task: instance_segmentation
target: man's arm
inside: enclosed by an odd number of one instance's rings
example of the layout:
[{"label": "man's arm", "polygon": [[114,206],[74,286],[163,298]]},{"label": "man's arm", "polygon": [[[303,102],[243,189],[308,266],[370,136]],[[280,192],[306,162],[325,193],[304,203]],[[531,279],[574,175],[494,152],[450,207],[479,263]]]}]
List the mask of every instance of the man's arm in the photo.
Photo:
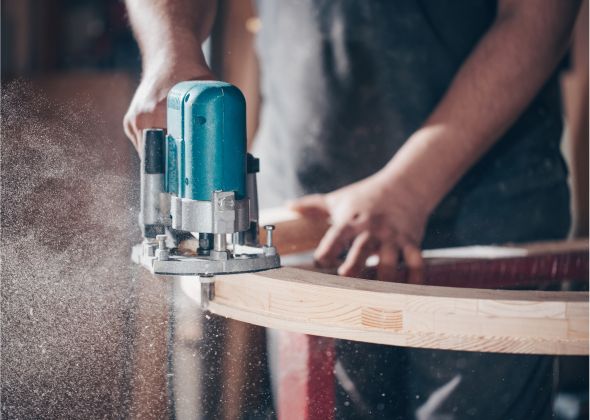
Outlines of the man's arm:
[{"label": "man's arm", "polygon": [[142,130],[148,128],[166,128],[166,98],[169,91],[176,83],[187,80],[215,79],[205,61],[201,47],[212,28],[217,2],[213,0],[125,0],[131,25],[142,55],[143,68],[142,79],[124,119],[125,132],[137,149],[141,151]]},{"label": "man's arm", "polygon": [[331,215],[334,223],[316,250],[316,259],[323,265],[333,265],[340,254],[350,246],[349,254],[338,272],[344,275],[359,275],[367,256],[377,253],[380,257],[379,277],[388,277],[396,268],[400,251],[410,267],[420,268],[422,264],[419,246],[429,214],[467,171],[508,129],[525,109],[555,69],[567,48],[579,2],[558,0],[504,0],[500,2],[496,20],[458,72],[444,97],[421,128],[413,134],[385,168],[369,178],[329,194],[305,197],[294,204],[293,208],[303,213],[322,213]]}]

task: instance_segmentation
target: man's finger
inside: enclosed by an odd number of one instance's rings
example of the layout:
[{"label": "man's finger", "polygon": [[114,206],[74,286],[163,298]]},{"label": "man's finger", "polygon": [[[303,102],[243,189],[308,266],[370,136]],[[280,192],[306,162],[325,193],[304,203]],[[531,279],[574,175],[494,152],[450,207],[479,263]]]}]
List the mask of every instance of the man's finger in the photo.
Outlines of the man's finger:
[{"label": "man's finger", "polygon": [[379,251],[379,262],[377,268],[377,280],[384,281],[394,281],[397,273],[400,249],[399,249],[392,240],[381,243]]},{"label": "man's finger", "polygon": [[126,135],[133,144],[137,151],[139,152],[138,143],[136,133],[131,117],[130,117],[126,115],[124,119],[124,131]]},{"label": "man's finger", "polygon": [[313,194],[311,195],[305,196],[300,199],[286,203],[286,205],[289,209],[299,213],[305,216],[317,218],[328,218],[330,215],[327,203],[324,194]]},{"label": "man's finger", "polygon": [[403,248],[403,255],[405,263],[408,269],[408,283],[415,284],[424,284],[424,262],[422,257],[421,250],[417,245],[411,243],[407,243]]},{"label": "man's finger", "polygon": [[317,248],[314,255],[316,262],[323,266],[327,267],[334,266],[342,252],[349,248],[356,235],[354,228],[347,224],[342,225],[333,225],[325,234]]},{"label": "man's finger", "polygon": [[338,272],[339,275],[359,278],[362,277],[363,272],[367,258],[376,251],[377,247],[376,239],[372,237],[369,231],[364,231],[356,237],[351,247],[343,264],[339,267]]},{"label": "man's finger", "polygon": [[403,248],[403,252],[404,260],[406,264],[409,268],[416,269],[424,269],[424,263],[421,252],[420,248],[414,244],[408,242]]},{"label": "man's finger", "polygon": [[134,126],[136,134],[137,142],[137,148],[141,159],[143,150],[144,137],[144,130],[154,128],[158,128],[153,122],[153,115],[145,112],[140,112],[134,120]]}]

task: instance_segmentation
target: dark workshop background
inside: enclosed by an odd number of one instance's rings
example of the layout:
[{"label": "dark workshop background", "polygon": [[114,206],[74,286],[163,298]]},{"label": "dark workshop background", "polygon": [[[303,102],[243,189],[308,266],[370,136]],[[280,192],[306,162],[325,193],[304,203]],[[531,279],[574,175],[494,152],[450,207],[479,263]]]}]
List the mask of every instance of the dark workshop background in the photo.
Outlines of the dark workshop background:
[{"label": "dark workshop background", "polygon": [[[169,418],[169,406],[174,403],[176,418],[212,418],[237,419],[268,404],[268,395],[261,394],[259,385],[264,379],[264,333],[262,329],[233,321],[216,319],[203,324],[200,311],[178,288],[164,279],[129,269],[124,275],[109,277],[106,286],[120,292],[109,295],[113,303],[94,309],[102,312],[110,341],[94,341],[91,351],[99,355],[104,374],[95,374],[89,364],[82,370],[69,370],[50,362],[39,366],[38,378],[61,378],[62,386],[55,386],[48,397],[63,402],[62,407],[48,406],[40,392],[47,383],[9,383],[30,353],[22,353],[24,359],[13,362],[2,357],[2,414],[7,418]],[[51,103],[74,107],[90,104],[91,112],[100,119],[100,135],[88,135],[87,146],[98,154],[97,160],[107,173],[129,181],[117,185],[110,196],[114,213],[137,217],[138,159],[122,128],[122,120],[140,78],[141,62],[138,48],[129,27],[123,2],[119,0],[1,0],[1,69],[3,108],[8,104],[4,93],[19,93],[18,83]],[[564,151],[571,169],[574,222],[572,236],[588,236],[588,4],[586,0],[577,24],[568,67],[562,78],[563,101],[567,127],[564,137]],[[212,70],[223,80],[237,85],[245,94],[248,107],[248,140],[251,145],[257,127],[259,103],[257,62],[252,43],[259,24],[251,1],[221,0],[209,47]],[[11,354],[17,337],[26,336],[31,342],[41,334],[36,323],[9,323],[5,314],[12,302],[5,268],[2,277],[2,355]],[[15,168],[10,166],[10,152],[18,149],[17,139],[7,137],[2,123],[2,176],[5,183]],[[122,265],[127,263],[130,245],[139,240],[138,230],[132,228],[128,236],[112,241],[108,252],[118,253]],[[79,324],[66,323],[58,329],[50,325],[43,336],[71,335],[73,348],[77,338],[93,340],[91,335],[83,335]],[[84,208],[62,206],[55,209],[56,219],[85,220]],[[83,385],[68,386],[70,376],[90,377]],[[238,356],[222,358],[213,354],[224,354],[224,349],[235,349]],[[13,205],[2,196],[3,232],[4,236],[6,206]],[[167,353],[170,342],[175,354],[171,371]],[[58,189],[56,194],[67,203],[69,191]],[[173,334],[170,339],[170,319],[174,320]],[[198,352],[204,356],[197,360],[190,357]],[[89,358],[82,351],[74,357]],[[254,370],[247,366],[263,366]]]}]

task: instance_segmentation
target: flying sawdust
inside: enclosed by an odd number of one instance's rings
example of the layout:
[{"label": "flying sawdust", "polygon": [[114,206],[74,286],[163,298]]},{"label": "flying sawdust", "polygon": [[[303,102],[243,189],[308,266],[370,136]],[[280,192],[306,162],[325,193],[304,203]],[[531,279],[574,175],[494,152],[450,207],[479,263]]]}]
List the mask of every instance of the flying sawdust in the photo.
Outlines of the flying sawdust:
[{"label": "flying sawdust", "polygon": [[130,404],[130,377],[132,358],[133,281],[137,268],[129,261],[130,243],[137,241],[136,210],[132,208],[137,192],[137,182],[128,176],[129,161],[113,154],[111,145],[105,139],[103,124],[89,100],[66,104],[53,103],[42,95],[31,83],[20,80],[3,85],[1,109],[1,200],[1,275],[2,349],[1,384],[2,415],[6,418],[126,418]]}]

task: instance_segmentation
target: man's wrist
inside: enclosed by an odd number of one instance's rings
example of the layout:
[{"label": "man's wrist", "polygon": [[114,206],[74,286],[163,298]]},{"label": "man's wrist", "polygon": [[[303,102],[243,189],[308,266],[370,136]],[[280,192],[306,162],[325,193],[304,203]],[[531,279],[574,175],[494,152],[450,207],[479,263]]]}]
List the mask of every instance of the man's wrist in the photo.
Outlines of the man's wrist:
[{"label": "man's wrist", "polygon": [[185,73],[187,69],[193,69],[202,70],[203,74],[210,72],[200,45],[193,48],[167,48],[162,50],[157,54],[146,54],[143,58],[143,63],[144,75],[156,73]]},{"label": "man's wrist", "polygon": [[385,187],[391,196],[400,196],[410,201],[427,216],[432,212],[457,181],[457,163],[448,157],[444,151],[435,152],[441,145],[448,144],[447,137],[451,134],[446,130],[440,130],[420,129],[410,137],[406,143],[383,169],[375,175]]}]

